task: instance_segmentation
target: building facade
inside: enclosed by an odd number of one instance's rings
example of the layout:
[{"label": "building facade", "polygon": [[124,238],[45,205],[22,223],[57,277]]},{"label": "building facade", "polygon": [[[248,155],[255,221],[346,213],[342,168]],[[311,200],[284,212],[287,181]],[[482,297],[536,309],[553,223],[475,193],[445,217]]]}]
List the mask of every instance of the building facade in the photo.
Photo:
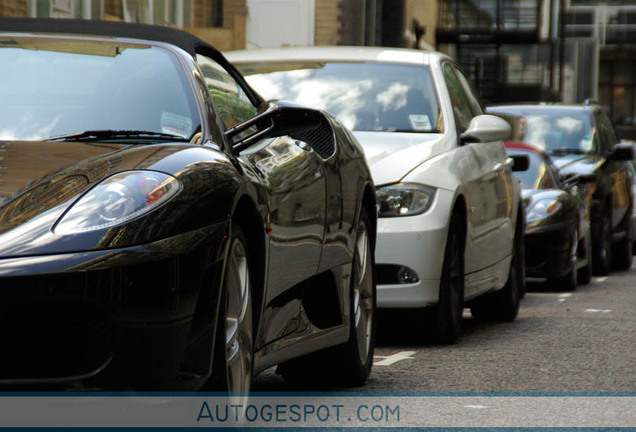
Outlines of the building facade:
[{"label": "building facade", "polygon": [[589,94],[606,107],[619,135],[632,140],[636,140],[636,1],[632,0],[597,1],[591,0],[569,0],[565,21],[565,35],[567,40],[585,42],[594,47],[594,58],[592,62],[580,65],[578,76],[591,76],[593,80]]},{"label": "building facade", "polygon": [[1,0],[0,5],[0,16],[9,17],[70,18],[134,22],[170,26],[184,29],[193,33],[221,49],[239,49],[245,47],[245,28],[246,0],[25,0]]},{"label": "building facade", "polygon": [[563,90],[564,83],[561,78],[561,60],[564,50],[559,41],[560,32],[558,0],[440,0],[436,37],[437,47],[457,59],[470,76],[484,98],[492,102],[506,102],[512,100],[555,100]]}]

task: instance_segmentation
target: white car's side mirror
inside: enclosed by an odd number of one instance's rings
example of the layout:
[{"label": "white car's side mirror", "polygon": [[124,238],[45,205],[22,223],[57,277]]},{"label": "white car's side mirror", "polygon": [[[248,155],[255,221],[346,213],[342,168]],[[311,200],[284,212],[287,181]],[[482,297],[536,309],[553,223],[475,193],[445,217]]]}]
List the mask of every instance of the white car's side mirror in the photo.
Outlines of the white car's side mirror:
[{"label": "white car's side mirror", "polygon": [[508,122],[499,117],[491,115],[479,115],[472,119],[467,130],[461,135],[461,140],[462,144],[467,143],[475,143],[499,141],[508,139],[511,134],[511,129]]}]

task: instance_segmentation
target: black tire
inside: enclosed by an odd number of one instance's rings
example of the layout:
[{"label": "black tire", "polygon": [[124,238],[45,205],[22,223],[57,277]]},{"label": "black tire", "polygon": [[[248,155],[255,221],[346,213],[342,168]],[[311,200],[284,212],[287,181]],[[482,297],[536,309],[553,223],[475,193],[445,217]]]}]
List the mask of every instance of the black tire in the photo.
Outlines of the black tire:
[{"label": "black tire", "polygon": [[338,346],[332,347],[298,359],[289,361],[279,365],[277,371],[287,383],[292,385],[339,386],[359,386],[365,383],[372,369],[376,328],[376,289],[374,252],[370,219],[367,211],[363,207],[357,231],[356,244],[352,268],[350,291],[350,336],[347,342]]},{"label": "black tire", "polygon": [[577,267],[578,237],[578,231],[575,231],[570,242],[570,251],[568,259],[568,272],[563,276],[549,279],[548,283],[551,289],[563,291],[575,291],[577,287],[578,275]]},{"label": "black tire", "polygon": [[612,256],[612,267],[617,270],[621,271],[625,271],[630,269],[632,265],[633,237],[633,231],[631,217],[632,211],[630,206],[623,222],[625,235],[617,242],[613,245]]},{"label": "black tire", "polygon": [[612,260],[611,256],[612,248],[612,236],[611,215],[609,209],[606,207],[597,221],[592,223],[593,239],[592,254],[593,274],[599,276],[607,275],[610,273]]},{"label": "black tire", "polygon": [[438,303],[432,308],[424,311],[426,318],[427,327],[431,332],[431,336],[434,342],[442,344],[455,344],[460,335],[462,326],[464,303],[464,262],[463,227],[460,214],[456,211],[451,218],[445,247],[444,258],[440,283]]},{"label": "black tire", "polygon": [[224,272],[222,290],[219,307],[213,357],[213,368],[211,377],[206,387],[216,391],[225,392],[248,393],[252,383],[254,348],[252,306],[251,263],[246,240],[242,230],[238,225],[234,224],[233,233],[229,241],[229,249]]},{"label": "black tire", "polygon": [[583,255],[587,262],[584,266],[578,269],[577,278],[578,285],[586,285],[590,283],[592,278],[592,264],[591,241],[589,233],[585,239],[583,243],[579,242],[579,246],[581,255]]},{"label": "black tire", "polygon": [[517,317],[519,309],[523,286],[525,282],[525,270],[524,253],[525,247],[523,233],[523,224],[518,220],[515,232],[510,268],[507,282],[501,290],[486,295],[473,301],[471,305],[471,313],[474,318],[481,320],[490,320],[507,322],[512,321]]}]

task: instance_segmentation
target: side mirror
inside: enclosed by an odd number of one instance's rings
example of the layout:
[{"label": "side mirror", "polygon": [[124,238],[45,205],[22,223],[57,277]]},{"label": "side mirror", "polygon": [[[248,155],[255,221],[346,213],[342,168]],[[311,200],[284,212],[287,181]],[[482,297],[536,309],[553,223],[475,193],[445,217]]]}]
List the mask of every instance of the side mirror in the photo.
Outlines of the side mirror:
[{"label": "side mirror", "polygon": [[527,171],[529,167],[529,160],[528,156],[524,155],[511,155],[512,161],[513,159],[512,171],[516,172],[520,172]]},{"label": "side mirror", "polygon": [[322,114],[317,110],[294,104],[282,101],[270,102],[269,107],[263,112],[250,119],[245,122],[232,127],[225,132],[225,136],[232,142],[232,146],[238,153],[263,139],[280,136],[291,135],[295,133],[304,132],[314,129],[320,126],[322,121]]},{"label": "side mirror", "polygon": [[615,145],[611,153],[607,157],[608,160],[619,161],[629,161],[634,159],[634,146],[630,144],[622,144],[620,143]]},{"label": "side mirror", "polygon": [[472,119],[467,130],[461,135],[461,143],[479,143],[506,140],[511,136],[511,128],[508,122],[497,116],[485,114],[477,116]]}]

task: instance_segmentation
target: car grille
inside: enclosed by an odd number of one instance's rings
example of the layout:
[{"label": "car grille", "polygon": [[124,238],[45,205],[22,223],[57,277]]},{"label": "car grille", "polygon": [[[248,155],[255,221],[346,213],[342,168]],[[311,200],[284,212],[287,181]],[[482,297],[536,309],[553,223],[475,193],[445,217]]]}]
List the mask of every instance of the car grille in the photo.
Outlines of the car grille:
[{"label": "car grille", "polygon": [[3,353],[0,357],[0,381],[20,382],[55,380],[61,380],[90,375],[106,366],[112,357],[115,344],[115,328],[106,312],[87,302],[59,299],[33,299],[27,302],[12,302],[3,297],[0,307],[0,338]]}]

